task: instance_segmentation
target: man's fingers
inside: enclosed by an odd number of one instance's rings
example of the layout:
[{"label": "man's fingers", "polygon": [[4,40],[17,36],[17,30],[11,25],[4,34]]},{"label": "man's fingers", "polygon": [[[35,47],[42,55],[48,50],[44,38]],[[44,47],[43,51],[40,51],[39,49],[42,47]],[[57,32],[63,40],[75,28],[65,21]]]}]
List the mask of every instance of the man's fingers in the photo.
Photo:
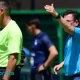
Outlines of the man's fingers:
[{"label": "man's fingers", "polygon": [[61,68],[57,67],[57,71],[58,70]]},{"label": "man's fingers", "polygon": [[45,5],[47,7],[51,5]]},{"label": "man's fingers", "polygon": [[56,71],[53,73],[57,75],[57,71]]},{"label": "man's fingers", "polygon": [[57,67],[54,67],[54,74],[58,75],[57,74],[57,70],[56,72]]},{"label": "man's fingers", "polygon": [[57,74],[57,71],[60,69],[56,66],[54,68],[54,74],[58,75]]},{"label": "man's fingers", "polygon": [[46,9],[50,9],[52,7],[48,5],[47,5],[43,7]]},{"label": "man's fingers", "polygon": [[45,9],[49,9],[54,6],[53,5],[53,4],[49,5],[45,5],[44,7]]},{"label": "man's fingers", "polygon": [[46,10],[48,12],[52,12],[50,10]]},{"label": "man's fingers", "polygon": [[54,69],[54,73],[56,71],[57,67],[55,65]]},{"label": "man's fingers", "polygon": [[49,6],[50,5],[46,5],[45,7],[44,5],[44,8],[48,8]]},{"label": "man's fingers", "polygon": [[46,9],[46,11],[50,12],[50,10]]}]

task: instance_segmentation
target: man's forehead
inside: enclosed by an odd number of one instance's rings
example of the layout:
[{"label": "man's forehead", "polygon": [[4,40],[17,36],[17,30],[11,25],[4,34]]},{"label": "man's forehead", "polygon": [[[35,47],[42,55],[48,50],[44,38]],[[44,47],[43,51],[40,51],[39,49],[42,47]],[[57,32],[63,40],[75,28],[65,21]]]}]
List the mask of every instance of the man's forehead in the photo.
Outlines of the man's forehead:
[{"label": "man's forehead", "polygon": [[67,19],[72,20],[73,19],[73,15],[71,14],[67,14],[69,15],[65,15],[64,18]]}]

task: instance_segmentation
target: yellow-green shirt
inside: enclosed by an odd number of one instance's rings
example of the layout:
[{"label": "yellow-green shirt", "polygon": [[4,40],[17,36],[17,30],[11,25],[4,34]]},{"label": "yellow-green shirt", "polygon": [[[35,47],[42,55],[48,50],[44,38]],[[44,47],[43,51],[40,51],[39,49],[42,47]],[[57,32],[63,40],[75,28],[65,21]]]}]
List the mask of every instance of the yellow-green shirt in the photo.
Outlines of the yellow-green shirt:
[{"label": "yellow-green shirt", "polygon": [[22,49],[22,46],[23,40],[21,31],[19,27],[16,23],[15,21],[11,20],[10,21],[4,29],[0,31],[0,67],[6,67],[8,63],[10,55],[10,54],[14,53],[18,53],[18,57],[17,66],[20,62]]}]

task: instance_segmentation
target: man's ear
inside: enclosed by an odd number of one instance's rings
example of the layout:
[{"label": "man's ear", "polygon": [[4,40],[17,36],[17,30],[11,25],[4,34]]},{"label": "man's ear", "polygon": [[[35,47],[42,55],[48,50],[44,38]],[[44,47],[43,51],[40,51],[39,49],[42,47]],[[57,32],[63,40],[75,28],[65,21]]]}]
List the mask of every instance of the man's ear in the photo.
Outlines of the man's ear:
[{"label": "man's ear", "polygon": [[0,10],[1,14],[5,13],[4,12],[4,9],[2,7]]},{"label": "man's ear", "polygon": [[78,23],[79,24],[78,20],[75,21],[77,27]]},{"label": "man's ear", "polygon": [[36,26],[34,25],[32,25],[32,27],[34,30]]}]

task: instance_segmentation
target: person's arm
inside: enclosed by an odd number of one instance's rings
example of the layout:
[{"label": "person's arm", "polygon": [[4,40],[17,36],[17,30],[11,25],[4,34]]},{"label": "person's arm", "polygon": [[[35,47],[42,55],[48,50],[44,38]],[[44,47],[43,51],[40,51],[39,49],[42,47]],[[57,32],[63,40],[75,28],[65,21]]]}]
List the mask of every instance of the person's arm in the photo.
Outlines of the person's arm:
[{"label": "person's arm", "polygon": [[48,59],[43,63],[45,64],[43,64],[39,67],[38,71],[41,71],[45,69],[51,65],[53,63],[54,59],[58,54],[58,52],[56,48],[51,41],[48,36],[46,36],[42,38],[42,40],[46,48],[48,49],[49,53]]},{"label": "person's arm", "polygon": [[[15,69],[17,63],[17,60],[18,60],[18,53],[14,53],[10,55],[9,61],[6,69],[6,72],[5,71],[4,80],[9,80],[11,75],[14,75],[14,69]],[[10,74],[12,74],[10,75]]]},{"label": "person's arm", "polygon": [[44,64],[45,67],[47,67],[51,66],[52,62],[53,64],[54,58],[58,55],[57,48],[56,50],[55,46],[51,46],[48,50],[49,50],[49,56],[45,63]]},{"label": "person's arm", "polygon": [[59,64],[55,66],[54,65],[53,71],[54,69],[54,74],[58,75],[57,74],[57,73],[64,65],[64,61]]},{"label": "person's arm", "polygon": [[44,44],[47,48],[49,52],[49,54],[48,58],[44,64],[45,67],[49,67],[53,62],[54,58],[58,55],[58,52],[56,48],[51,41],[48,36],[44,36],[46,37],[42,37],[44,38],[42,39]]},{"label": "person's arm", "polygon": [[65,66],[64,65],[64,61],[60,63],[61,67]]},{"label": "person's arm", "polygon": [[[14,71],[16,66],[19,62],[18,62],[20,58],[22,49],[22,37],[21,33],[17,32],[14,32],[14,30],[10,32],[8,39],[8,50],[10,54],[9,56],[9,60],[7,66],[6,71],[3,78],[5,80],[9,80],[11,76],[11,75],[7,73],[11,73],[11,74],[15,72]],[[20,55],[20,56],[19,57],[19,55]]]},{"label": "person's arm", "polygon": [[[63,17],[60,17],[58,20],[59,22],[62,26],[65,31],[70,34],[73,35],[74,31],[74,26],[70,25]],[[46,5],[45,8],[47,12],[49,12],[56,17],[59,15],[55,9],[53,5],[54,4],[50,5]]]}]

